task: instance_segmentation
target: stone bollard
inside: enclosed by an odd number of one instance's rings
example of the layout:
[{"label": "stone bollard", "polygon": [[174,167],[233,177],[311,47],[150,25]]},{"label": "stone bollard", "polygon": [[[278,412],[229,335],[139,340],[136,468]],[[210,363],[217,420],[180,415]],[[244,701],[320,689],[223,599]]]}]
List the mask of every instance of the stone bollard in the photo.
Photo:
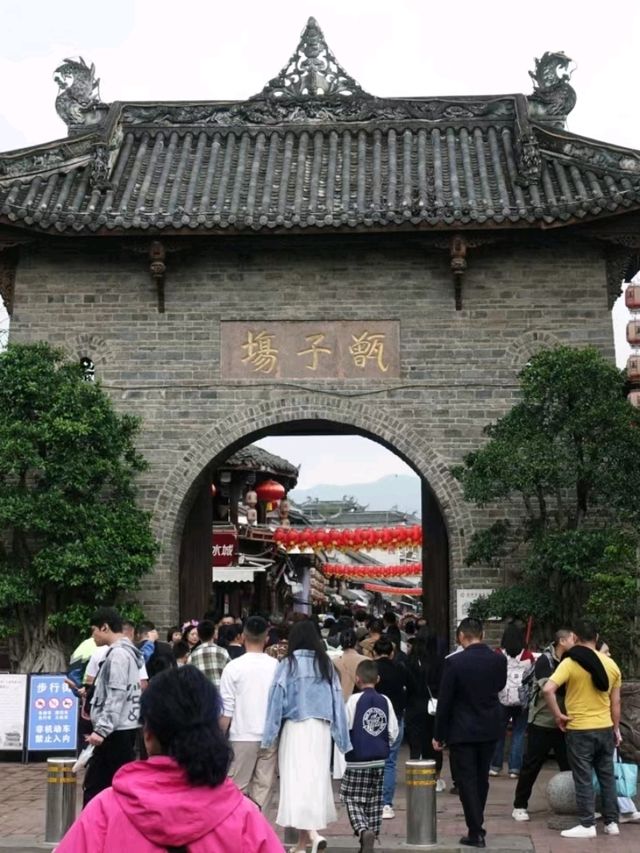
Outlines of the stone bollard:
[{"label": "stone bollard", "polygon": [[436,762],[432,760],[408,760],[406,764],[406,800],[407,804],[406,821],[406,844],[422,847],[436,846],[437,840],[436,783]]},{"label": "stone bollard", "polygon": [[[559,830],[567,829],[575,825],[578,812],[575,793],[575,787],[571,771],[566,771],[558,773],[552,777],[547,786],[547,797],[550,807],[554,814],[549,818],[547,824],[550,829]],[[600,795],[596,795],[596,811],[601,811]]]},{"label": "stone bollard", "polygon": [[45,842],[58,843],[75,820],[76,808],[76,776],[72,769],[76,761],[76,758],[47,758],[47,790],[46,809]]}]

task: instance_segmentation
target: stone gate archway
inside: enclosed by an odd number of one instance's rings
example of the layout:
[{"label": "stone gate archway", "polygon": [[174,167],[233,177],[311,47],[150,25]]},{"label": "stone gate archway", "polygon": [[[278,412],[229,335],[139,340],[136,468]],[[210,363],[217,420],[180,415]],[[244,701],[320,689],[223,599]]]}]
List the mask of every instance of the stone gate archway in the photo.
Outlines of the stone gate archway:
[{"label": "stone gate archway", "polygon": [[220,421],[206,429],[167,478],[158,496],[154,511],[154,524],[161,547],[157,571],[167,580],[171,591],[172,619],[177,615],[178,561],[182,531],[196,489],[205,470],[228,456],[238,448],[262,437],[274,429],[297,424],[315,422],[320,426],[330,424],[339,431],[355,432],[382,444],[402,458],[421,477],[434,499],[446,529],[448,555],[449,619],[454,619],[454,597],[467,543],[472,532],[472,518],[462,499],[460,487],[451,475],[448,463],[430,447],[427,440],[410,427],[381,407],[344,398],[337,399],[318,394],[308,394],[292,400],[281,399],[248,406],[241,416],[235,415]]}]

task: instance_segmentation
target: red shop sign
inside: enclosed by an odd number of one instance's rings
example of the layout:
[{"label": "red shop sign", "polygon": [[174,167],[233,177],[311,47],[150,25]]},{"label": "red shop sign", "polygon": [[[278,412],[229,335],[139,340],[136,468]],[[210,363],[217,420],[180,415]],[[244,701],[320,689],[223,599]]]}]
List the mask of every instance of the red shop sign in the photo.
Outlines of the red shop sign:
[{"label": "red shop sign", "polygon": [[228,567],[234,565],[236,561],[238,546],[238,538],[236,533],[231,531],[214,531],[212,534],[212,567]]}]

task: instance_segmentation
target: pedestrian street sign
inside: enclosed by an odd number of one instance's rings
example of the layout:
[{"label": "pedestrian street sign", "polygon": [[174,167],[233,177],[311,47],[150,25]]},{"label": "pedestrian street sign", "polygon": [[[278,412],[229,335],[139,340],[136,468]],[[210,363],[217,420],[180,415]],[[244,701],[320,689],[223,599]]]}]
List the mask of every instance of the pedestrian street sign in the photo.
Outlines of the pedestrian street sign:
[{"label": "pedestrian street sign", "polygon": [[78,700],[66,682],[66,676],[57,674],[30,676],[29,702],[27,720],[27,751],[75,751],[77,746],[78,728]]}]

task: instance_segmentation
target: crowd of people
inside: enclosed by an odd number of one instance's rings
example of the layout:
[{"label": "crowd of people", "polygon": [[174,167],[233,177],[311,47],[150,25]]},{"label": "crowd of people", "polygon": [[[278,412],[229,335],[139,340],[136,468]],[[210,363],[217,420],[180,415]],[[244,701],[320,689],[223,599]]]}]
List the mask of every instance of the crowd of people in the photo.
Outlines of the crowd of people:
[{"label": "crowd of people", "polygon": [[[522,629],[508,624],[498,649],[485,644],[481,623],[468,617],[459,624],[454,652],[418,618],[399,619],[391,610],[378,619],[360,611],[323,620],[296,613],[288,622],[273,624],[261,616],[195,620],[169,630],[164,643],[150,622],[136,629],[111,608],[101,608],[92,618],[92,637],[77,647],[69,673],[85,703],[86,743],[94,748],[84,777],[84,811],[59,846],[60,853],[77,853],[94,849],[87,839],[99,826],[105,851],[121,849],[131,840],[139,851],[171,850],[192,853],[232,850],[261,852],[282,851],[282,845],[262,814],[279,779],[277,825],[298,830],[292,853],[325,850],[327,842],[320,832],[337,819],[331,778],[341,779],[339,793],[362,853],[372,853],[383,820],[393,818],[399,746],[406,740],[411,758],[435,760],[437,793],[446,790],[442,751],[448,747],[452,793],[459,794],[468,830],[462,845],[485,848],[484,811],[491,777],[503,772],[506,730],[511,730],[506,772],[516,781],[512,818],[527,821],[529,796],[545,759],[553,752],[561,769],[573,770],[581,822],[563,836],[585,838],[596,836],[592,771],[600,781],[606,834],[618,834],[618,820],[640,820],[633,803],[617,802],[613,780],[613,750],[619,742],[620,672],[611,658],[596,649],[597,631],[589,622],[557,631],[553,641],[537,658],[526,649]],[[193,816],[206,803],[216,803],[216,819]]]}]

